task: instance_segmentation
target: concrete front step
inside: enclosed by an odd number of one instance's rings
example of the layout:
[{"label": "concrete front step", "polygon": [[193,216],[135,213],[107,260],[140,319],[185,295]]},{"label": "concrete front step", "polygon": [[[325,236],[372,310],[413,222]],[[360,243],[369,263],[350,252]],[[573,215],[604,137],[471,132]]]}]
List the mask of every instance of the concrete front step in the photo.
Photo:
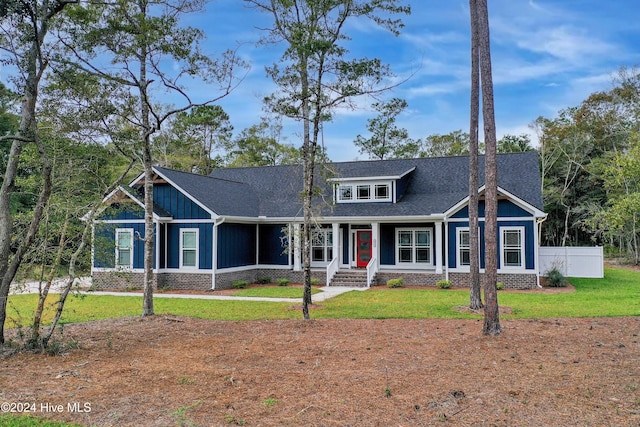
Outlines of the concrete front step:
[{"label": "concrete front step", "polygon": [[331,282],[330,286],[336,286],[359,287],[367,287],[367,276],[366,271],[338,271],[334,276]]}]

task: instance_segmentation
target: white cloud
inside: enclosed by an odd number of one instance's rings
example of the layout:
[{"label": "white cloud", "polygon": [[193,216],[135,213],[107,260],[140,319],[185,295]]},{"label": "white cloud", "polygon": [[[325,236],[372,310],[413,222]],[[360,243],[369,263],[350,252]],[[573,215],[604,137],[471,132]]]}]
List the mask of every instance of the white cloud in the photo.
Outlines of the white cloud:
[{"label": "white cloud", "polygon": [[598,57],[603,54],[614,55],[618,48],[611,44],[596,37],[592,36],[585,30],[565,26],[543,28],[533,33],[527,32],[519,32],[516,44],[520,48],[534,52],[550,55],[560,60],[574,62],[582,62],[591,57]]}]

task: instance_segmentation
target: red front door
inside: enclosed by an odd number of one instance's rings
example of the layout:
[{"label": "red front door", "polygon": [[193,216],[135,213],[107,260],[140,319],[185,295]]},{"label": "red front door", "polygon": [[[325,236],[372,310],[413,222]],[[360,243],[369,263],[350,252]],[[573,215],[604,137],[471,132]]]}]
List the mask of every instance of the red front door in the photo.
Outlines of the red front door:
[{"label": "red front door", "polygon": [[366,267],[368,263],[372,256],[372,234],[371,230],[358,230],[357,233],[356,242],[357,246],[356,251],[357,259],[356,263],[357,267]]}]

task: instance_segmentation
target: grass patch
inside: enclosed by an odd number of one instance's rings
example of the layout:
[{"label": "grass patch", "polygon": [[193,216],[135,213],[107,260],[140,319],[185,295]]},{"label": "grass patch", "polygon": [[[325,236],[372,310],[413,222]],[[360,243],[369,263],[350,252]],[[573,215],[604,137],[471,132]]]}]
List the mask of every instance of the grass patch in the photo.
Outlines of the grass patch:
[{"label": "grass patch", "polygon": [[[154,304],[156,314],[170,314],[198,318],[240,321],[244,320],[284,319],[300,317],[298,313],[287,310],[289,303],[278,302],[213,300],[156,298]],[[67,301],[61,323],[72,323],[124,317],[140,316],[142,312],[142,297],[132,296],[87,295],[81,297],[71,296]],[[37,304],[37,294],[13,295],[9,297],[7,312],[8,317],[7,327],[12,328],[20,325],[25,326],[31,322],[34,310]],[[48,300],[47,306],[43,318],[43,323],[48,324],[53,318],[57,296],[52,294]]]},{"label": "grass patch", "polygon": [[349,292],[323,302],[324,309],[317,317],[338,318],[378,319],[395,318],[473,318],[474,316],[454,311],[452,307],[468,304],[469,292],[465,290],[454,290],[446,292],[436,289],[414,289],[410,287],[390,289],[386,287],[378,287],[367,291],[355,291]]},{"label": "grass patch", "polygon": [[28,416],[19,416],[19,417],[7,414],[2,414],[4,415],[0,415],[0,425],[6,427],[82,427],[77,424],[72,424],[60,422],[52,421],[45,420]]},{"label": "grass patch", "polygon": [[[577,292],[550,294],[500,292],[499,305],[511,307],[513,314],[501,316],[507,319],[530,318],[640,316],[640,273],[626,270],[606,268],[604,279],[569,279]],[[364,292],[352,291],[330,299],[322,303],[323,309],[313,313],[315,318],[357,318],[361,319],[412,318],[477,318],[477,315],[455,311],[452,307],[468,305],[469,299],[469,290],[450,289],[446,292],[436,289],[414,289],[410,288],[392,289],[378,287]],[[298,310],[289,310],[290,304],[274,302],[156,298],[154,302],[156,313],[208,319],[236,321],[274,319],[298,319],[302,316]],[[130,316],[140,316],[142,308],[142,297],[121,297],[102,295],[89,295],[81,297],[70,297],[61,322],[71,323]],[[29,324],[37,303],[37,295],[11,295],[8,302],[8,328]],[[301,297],[301,288],[277,287],[250,288],[242,291],[260,291],[252,296],[281,296],[286,292],[293,291],[297,293],[294,297]],[[52,317],[57,295],[51,295],[44,320],[48,323]],[[261,292],[277,292],[266,295]]]},{"label": "grass patch", "polygon": [[624,316],[640,316],[640,273],[632,271],[620,269],[605,268],[605,279],[568,278],[569,282],[576,288],[576,292],[570,293],[544,294],[506,293],[499,293],[499,303],[513,308],[515,315],[506,318],[539,318],[562,317],[601,317]]},{"label": "grass patch", "polygon": [[[263,287],[257,287],[240,290],[233,294],[236,296],[257,297],[286,298],[302,298],[303,294],[303,288],[299,287],[265,286]],[[315,288],[311,288],[312,295],[322,292],[320,289]]]}]

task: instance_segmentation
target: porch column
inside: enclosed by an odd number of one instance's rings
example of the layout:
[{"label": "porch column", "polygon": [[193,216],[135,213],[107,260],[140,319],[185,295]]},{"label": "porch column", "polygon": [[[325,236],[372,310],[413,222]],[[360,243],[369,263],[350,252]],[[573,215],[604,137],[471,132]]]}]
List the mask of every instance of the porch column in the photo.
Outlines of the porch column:
[{"label": "porch column", "polygon": [[376,268],[380,263],[380,257],[378,241],[379,241],[379,223],[374,222],[371,224],[372,242],[372,257],[375,257]]},{"label": "porch column", "polygon": [[157,220],[154,225],[155,225],[155,231],[156,229],[154,242],[155,250],[154,259],[155,265],[154,272],[156,276],[156,286],[160,287],[157,283],[158,278],[157,275],[159,271],[160,267],[160,249],[161,223]]},{"label": "porch column", "polygon": [[[339,244],[339,231],[340,233],[339,223],[332,223],[332,250],[333,254],[332,259],[338,257],[342,258],[341,257],[340,249]],[[341,262],[338,263],[341,264]]]},{"label": "porch column", "polygon": [[301,227],[299,223],[295,223],[293,226],[293,240],[294,244],[293,259],[293,271],[302,271],[301,262]]},{"label": "porch column", "polygon": [[436,274],[442,274],[443,270],[443,262],[442,233],[442,222],[435,222],[435,244],[436,266],[435,264],[436,270]]}]

